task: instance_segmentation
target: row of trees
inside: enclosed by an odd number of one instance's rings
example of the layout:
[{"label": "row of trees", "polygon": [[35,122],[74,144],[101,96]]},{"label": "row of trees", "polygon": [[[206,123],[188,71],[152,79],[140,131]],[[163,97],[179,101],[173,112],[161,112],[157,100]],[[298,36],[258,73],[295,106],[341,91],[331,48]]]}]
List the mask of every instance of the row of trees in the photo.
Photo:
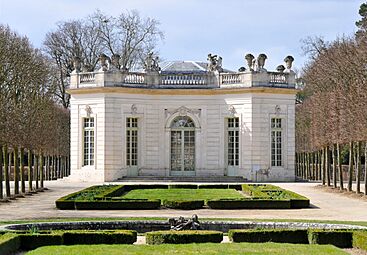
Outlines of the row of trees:
[{"label": "row of trees", "polygon": [[[326,42],[320,38],[310,38],[305,41],[305,51],[310,55],[310,62],[304,67],[303,81],[305,85],[301,95],[302,103],[296,106],[296,144],[297,158],[296,174],[306,179],[321,179],[323,184],[332,185],[344,189],[342,169],[343,162],[348,164],[348,172],[347,189],[352,192],[352,181],[356,181],[356,192],[361,193],[361,179],[367,180],[367,171],[365,170],[363,176],[362,162],[366,167],[367,151],[367,41],[366,22],[367,12],[366,4],[362,4],[360,11],[362,19],[356,23],[359,29],[355,36],[339,38],[331,42]],[[363,192],[367,195],[367,181]]]},{"label": "row of trees", "polygon": [[1,60],[0,79],[0,198],[3,198],[3,180],[5,180],[5,189],[7,198],[11,195],[10,188],[10,181],[14,179],[14,194],[25,193],[27,179],[29,192],[34,189],[31,181],[36,180],[36,188],[43,187],[43,180],[52,176],[52,178],[61,173],[61,169],[66,170],[69,153],[69,111],[54,103],[54,90],[49,59],[31,45],[27,37],[21,36],[11,30],[8,26],[0,25],[0,56]]},{"label": "row of trees", "polygon": [[0,199],[4,198],[3,185],[5,179],[5,193],[7,197],[11,197],[10,181],[14,181],[14,194],[25,193],[28,180],[28,192],[34,189],[32,182],[35,181],[35,188],[43,187],[43,180],[55,179],[69,174],[69,145],[70,119],[69,109],[70,100],[67,91],[69,84],[69,76],[73,69],[73,62],[76,57],[81,61],[83,71],[92,71],[97,68],[99,58],[102,53],[120,58],[121,70],[127,70],[141,66],[148,53],[154,50],[159,40],[163,39],[163,34],[159,27],[159,22],[153,18],[142,18],[137,11],[125,12],[117,17],[108,16],[98,11],[83,19],[59,22],[55,30],[47,33],[41,50],[37,49],[32,46],[27,37],[21,36],[5,25],[0,25],[0,57],[1,61],[0,70]]}]

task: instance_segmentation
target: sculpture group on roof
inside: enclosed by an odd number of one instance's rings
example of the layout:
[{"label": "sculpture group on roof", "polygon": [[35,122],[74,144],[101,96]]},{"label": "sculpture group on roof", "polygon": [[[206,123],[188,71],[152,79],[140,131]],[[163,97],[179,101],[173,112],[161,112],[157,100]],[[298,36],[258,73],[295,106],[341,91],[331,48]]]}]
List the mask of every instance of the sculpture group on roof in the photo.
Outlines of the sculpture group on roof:
[{"label": "sculpture group on roof", "polygon": [[[247,68],[241,66],[238,71],[241,72],[249,71],[262,72],[267,72],[267,69],[264,68],[267,57],[265,54],[259,54],[256,59],[251,53],[245,55],[245,59],[247,64]],[[120,59],[120,55],[116,54],[112,55],[111,58],[106,55],[102,53],[99,57],[100,71],[116,70],[127,71],[129,70],[121,70]],[[145,59],[144,64],[144,68],[145,72],[160,72],[161,70],[159,63],[159,56],[154,56],[153,52],[150,52]],[[208,72],[223,72],[222,63],[222,57],[217,55],[213,55],[210,53],[207,58],[208,63],[207,68]],[[282,65],[277,66],[276,70],[281,73],[289,73],[294,72],[292,69],[292,64],[294,60],[293,56],[288,55],[284,60],[286,66]],[[73,62],[74,72],[94,72],[88,65],[82,65],[82,60],[78,57],[74,57]]]}]

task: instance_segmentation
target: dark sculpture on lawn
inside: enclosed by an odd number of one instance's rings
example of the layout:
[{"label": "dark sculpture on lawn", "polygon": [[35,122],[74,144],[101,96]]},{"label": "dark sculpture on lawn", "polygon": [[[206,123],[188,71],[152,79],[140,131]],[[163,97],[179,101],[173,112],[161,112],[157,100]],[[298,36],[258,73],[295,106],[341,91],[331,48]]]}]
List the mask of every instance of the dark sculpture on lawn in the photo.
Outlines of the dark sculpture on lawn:
[{"label": "dark sculpture on lawn", "polygon": [[198,216],[195,214],[189,219],[185,219],[185,218],[181,216],[178,218],[171,218],[170,217],[169,222],[171,226],[171,230],[177,230],[175,231],[186,230],[201,230],[200,223],[198,220]]}]

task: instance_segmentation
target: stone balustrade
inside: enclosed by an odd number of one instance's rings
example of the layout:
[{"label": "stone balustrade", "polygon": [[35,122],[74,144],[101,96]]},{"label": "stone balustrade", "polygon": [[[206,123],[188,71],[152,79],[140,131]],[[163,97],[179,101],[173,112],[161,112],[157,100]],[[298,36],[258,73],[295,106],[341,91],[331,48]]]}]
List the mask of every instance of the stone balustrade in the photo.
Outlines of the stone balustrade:
[{"label": "stone balustrade", "polygon": [[151,72],[147,73],[143,72],[122,72],[118,70],[112,70],[110,71],[106,71],[88,72],[84,73],[80,72],[73,72],[71,75],[71,81],[70,88],[89,87],[93,87],[126,86],[149,87],[153,86],[158,88],[179,87],[181,86],[187,88],[191,86],[195,88],[202,86],[208,88],[220,88],[253,87],[266,87],[295,88],[295,72],[259,72],[251,71],[227,73],[212,72],[198,73],[169,73]]}]

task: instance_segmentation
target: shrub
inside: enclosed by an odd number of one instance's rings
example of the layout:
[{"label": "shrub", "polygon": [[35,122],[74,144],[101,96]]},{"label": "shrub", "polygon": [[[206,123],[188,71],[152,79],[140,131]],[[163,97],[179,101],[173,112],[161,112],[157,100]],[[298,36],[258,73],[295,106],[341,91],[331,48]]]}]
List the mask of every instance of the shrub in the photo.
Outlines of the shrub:
[{"label": "shrub", "polygon": [[353,234],[353,248],[358,248],[367,251],[367,231],[355,231]]},{"label": "shrub", "polygon": [[177,209],[189,210],[198,209],[202,208],[204,205],[204,200],[193,200],[181,201],[177,200],[177,201],[168,200],[164,200],[163,203],[164,206],[168,208]]},{"label": "shrub", "polygon": [[330,244],[340,248],[352,248],[353,233],[352,231],[340,230],[309,230],[308,237],[310,245],[311,244]]},{"label": "shrub", "polygon": [[229,184],[228,187],[229,189],[242,190],[242,185],[240,184]]},{"label": "shrub", "polygon": [[65,246],[66,245],[89,244],[133,244],[137,239],[137,232],[130,230],[116,230],[114,231],[67,231],[63,233],[63,238]]},{"label": "shrub", "polygon": [[266,199],[268,200],[262,199],[239,199],[237,200],[233,199],[229,200],[221,199],[219,200],[209,200],[207,201],[207,205],[212,209],[287,209],[291,208],[291,204],[290,200],[272,200]]},{"label": "shrub", "polygon": [[307,244],[308,242],[307,230],[302,230],[280,229],[244,229],[242,230],[230,230],[228,233],[229,239],[234,242],[269,242],[290,243],[294,243]]},{"label": "shrub", "polygon": [[38,233],[40,234],[21,234],[19,235],[21,242],[20,248],[23,250],[32,250],[42,246],[58,245],[62,245],[63,243],[63,238],[62,233],[56,233],[44,234]]},{"label": "shrub", "polygon": [[12,234],[8,233],[10,234],[5,234],[1,236],[0,237],[0,254],[8,254],[16,252],[19,248],[21,243],[20,240],[19,236]]},{"label": "shrub", "polygon": [[115,201],[75,201],[75,209],[80,210],[110,210],[131,209],[155,209],[159,208],[161,204],[161,200],[119,200]]},{"label": "shrub", "polygon": [[162,231],[150,232],[146,233],[146,243],[149,244],[168,244],[168,243],[172,244],[195,243],[220,243],[223,239],[223,233],[218,231],[209,231],[197,230],[175,231],[171,230],[169,231]]}]

